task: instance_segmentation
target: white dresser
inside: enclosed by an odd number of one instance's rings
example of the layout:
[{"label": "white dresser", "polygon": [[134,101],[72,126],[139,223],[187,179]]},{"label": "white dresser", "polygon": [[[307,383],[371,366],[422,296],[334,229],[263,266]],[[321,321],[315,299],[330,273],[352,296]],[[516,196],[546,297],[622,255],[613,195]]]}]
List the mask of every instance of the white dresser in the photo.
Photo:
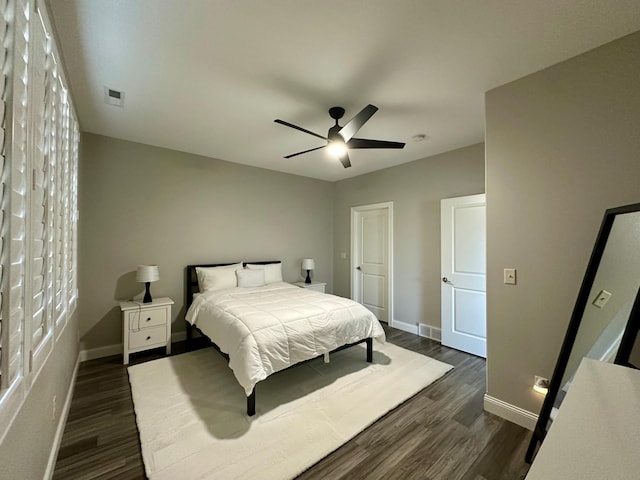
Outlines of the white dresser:
[{"label": "white dresser", "polygon": [[170,298],[164,297],[155,299],[149,303],[130,301],[120,303],[123,323],[123,364],[128,365],[130,354],[154,348],[165,347],[167,356],[171,353],[171,307],[175,302]]}]

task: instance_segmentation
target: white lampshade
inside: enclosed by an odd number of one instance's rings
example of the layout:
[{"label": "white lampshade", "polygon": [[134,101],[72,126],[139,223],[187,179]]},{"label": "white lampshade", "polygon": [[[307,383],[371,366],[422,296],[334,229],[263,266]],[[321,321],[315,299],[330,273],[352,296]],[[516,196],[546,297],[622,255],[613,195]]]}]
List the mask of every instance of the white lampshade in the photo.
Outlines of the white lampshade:
[{"label": "white lampshade", "polygon": [[157,265],[139,265],[137,269],[136,276],[136,282],[146,283],[147,282],[154,282],[159,280],[159,271]]},{"label": "white lampshade", "polygon": [[305,270],[314,270],[315,266],[314,263],[314,259],[308,258],[302,260],[302,269]]}]

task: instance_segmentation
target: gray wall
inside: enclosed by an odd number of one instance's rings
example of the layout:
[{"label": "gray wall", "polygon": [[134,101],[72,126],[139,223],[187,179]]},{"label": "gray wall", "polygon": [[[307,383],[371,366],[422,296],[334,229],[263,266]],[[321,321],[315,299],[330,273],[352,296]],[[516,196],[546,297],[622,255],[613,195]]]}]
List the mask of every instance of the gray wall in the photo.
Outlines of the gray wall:
[{"label": "gray wall", "polygon": [[82,134],[79,176],[80,239],[79,258],[79,283],[82,291],[79,299],[81,350],[120,344],[122,328],[118,302],[140,293],[144,287],[134,281],[136,265],[148,263],[159,264],[160,280],[151,285],[152,296],[170,296],[176,302],[173,311],[173,332],[184,330],[184,269],[187,264],[279,259],[283,260],[283,276],[286,281],[302,280],[300,265],[302,257],[315,258],[315,279],[329,282],[327,291],[331,291],[332,265],[332,183],[305,178],[91,134]]},{"label": "gray wall", "polygon": [[[44,477],[58,424],[72,380],[72,376],[78,355],[77,333],[78,325],[78,310],[76,309],[55,345],[54,350],[38,375],[12,425],[0,446],[0,479],[40,479]],[[52,397],[56,395],[56,418],[52,418]]]},{"label": "gray wall", "polygon": [[[350,208],[356,206],[393,201],[394,229],[394,320],[414,325],[423,324],[440,327],[440,199],[482,193],[485,183],[484,166],[484,144],[478,144],[442,154],[335,183],[334,198],[334,289],[336,293],[348,297],[350,293]],[[340,252],[347,252],[347,259],[340,259]]]},{"label": "gray wall", "polygon": [[[605,208],[640,202],[640,60],[640,33],[635,33],[574,58],[488,92],[486,97],[487,241],[487,261],[488,395],[537,414],[543,398],[532,390],[534,375],[551,376]],[[505,267],[518,268],[518,286],[508,286],[501,283]]]}]

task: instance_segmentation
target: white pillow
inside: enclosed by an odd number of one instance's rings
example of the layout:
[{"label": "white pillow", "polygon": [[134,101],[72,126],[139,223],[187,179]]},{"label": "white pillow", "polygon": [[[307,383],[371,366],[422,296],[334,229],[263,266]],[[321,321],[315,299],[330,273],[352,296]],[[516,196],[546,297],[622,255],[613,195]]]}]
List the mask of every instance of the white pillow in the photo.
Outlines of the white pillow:
[{"label": "white pillow", "polygon": [[260,287],[265,285],[265,270],[239,269],[235,271],[238,283],[238,287],[246,288],[255,287]]},{"label": "white pillow", "polygon": [[277,263],[263,265],[259,264],[247,264],[246,267],[252,270],[264,270],[264,278],[265,284],[268,284],[283,281],[282,276],[282,266],[281,261]]},{"label": "white pillow", "polygon": [[241,262],[234,264],[225,266],[213,267],[196,267],[196,273],[198,280],[199,288],[200,292],[232,288],[237,286],[237,280],[235,272],[237,269],[241,269],[243,264]]}]

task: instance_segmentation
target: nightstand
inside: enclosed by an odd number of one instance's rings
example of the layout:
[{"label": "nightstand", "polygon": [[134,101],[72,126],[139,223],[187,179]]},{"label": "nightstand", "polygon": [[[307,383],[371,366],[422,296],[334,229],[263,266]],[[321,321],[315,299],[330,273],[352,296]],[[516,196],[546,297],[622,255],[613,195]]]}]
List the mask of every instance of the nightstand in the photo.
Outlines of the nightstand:
[{"label": "nightstand", "polygon": [[317,282],[313,281],[312,283],[308,284],[303,281],[301,282],[296,282],[293,284],[299,287],[304,288],[305,288],[323,293],[325,293],[325,289],[326,283],[324,282]]},{"label": "nightstand", "polygon": [[122,312],[123,328],[123,364],[128,365],[130,354],[154,348],[165,347],[167,356],[171,353],[171,306],[175,303],[170,297],[156,298],[150,303],[131,301],[121,302],[120,307]]}]

